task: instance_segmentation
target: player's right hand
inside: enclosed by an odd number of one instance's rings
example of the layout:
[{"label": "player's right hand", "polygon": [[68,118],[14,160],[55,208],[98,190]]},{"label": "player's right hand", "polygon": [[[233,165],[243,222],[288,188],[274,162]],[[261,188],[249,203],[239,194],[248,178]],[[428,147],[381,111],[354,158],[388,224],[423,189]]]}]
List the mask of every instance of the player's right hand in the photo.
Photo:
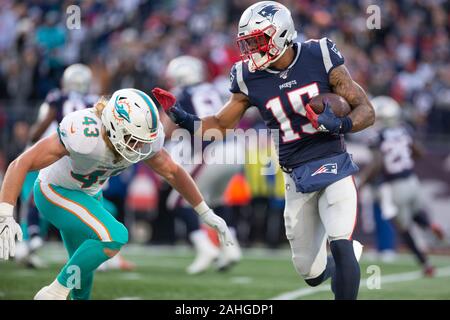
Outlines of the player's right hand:
[{"label": "player's right hand", "polygon": [[22,231],[18,223],[14,220],[13,215],[13,209],[14,207],[10,204],[3,202],[0,205],[0,259],[8,260],[10,257],[14,257],[15,253],[15,242],[16,236],[19,241],[22,241]]},{"label": "player's right hand", "polygon": [[153,95],[157,100],[171,120],[178,125],[182,124],[188,117],[188,115],[179,105],[176,100],[176,97],[172,93],[157,87],[152,90]]},{"label": "player's right hand", "polygon": [[217,230],[219,238],[221,244],[225,246],[229,246],[234,245],[232,238],[231,233],[226,223],[222,218],[217,215],[210,209],[204,213],[200,215],[202,221],[211,227]]},{"label": "player's right hand", "polygon": [[195,122],[201,120],[194,114],[190,114],[185,111],[176,100],[176,97],[171,93],[160,88],[153,88],[152,93],[156,99],[173,122],[183,128],[187,129],[190,133],[194,133],[196,129]]},{"label": "player's right hand", "polygon": [[167,112],[175,105],[176,101],[176,97],[171,93],[167,91],[157,87],[153,89],[152,88],[152,93],[164,110],[166,112]]}]

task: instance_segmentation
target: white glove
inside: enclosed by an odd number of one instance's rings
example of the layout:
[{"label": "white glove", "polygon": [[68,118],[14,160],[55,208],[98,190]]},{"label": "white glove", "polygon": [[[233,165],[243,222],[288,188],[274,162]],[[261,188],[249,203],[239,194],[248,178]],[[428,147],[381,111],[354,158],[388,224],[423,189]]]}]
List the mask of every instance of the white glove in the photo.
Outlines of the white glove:
[{"label": "white glove", "polygon": [[13,206],[7,203],[3,202],[0,205],[0,259],[8,260],[10,257],[14,257],[15,253],[15,239],[17,235],[18,241],[22,241],[22,231],[20,227],[16,222],[13,217]]},{"label": "white glove", "polygon": [[220,217],[215,214],[212,210],[208,208],[208,210],[200,215],[201,218],[204,223],[217,230],[219,238],[220,241],[222,245],[229,246],[234,245],[230,231],[225,221]]}]

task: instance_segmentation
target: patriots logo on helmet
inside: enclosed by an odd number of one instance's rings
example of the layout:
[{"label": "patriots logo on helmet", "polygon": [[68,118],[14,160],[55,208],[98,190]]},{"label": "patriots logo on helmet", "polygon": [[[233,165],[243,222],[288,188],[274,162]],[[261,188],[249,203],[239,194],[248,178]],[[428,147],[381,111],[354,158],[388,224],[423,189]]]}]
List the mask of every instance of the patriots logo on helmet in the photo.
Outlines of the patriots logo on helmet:
[{"label": "patriots logo on helmet", "polygon": [[276,12],[277,12],[281,9],[278,6],[274,5],[267,5],[258,12],[258,14],[262,16],[271,21],[273,21],[273,18]]},{"label": "patriots logo on helmet", "polygon": [[310,175],[313,176],[320,174],[326,173],[337,174],[337,163],[329,163],[323,165],[314,172],[314,173]]}]

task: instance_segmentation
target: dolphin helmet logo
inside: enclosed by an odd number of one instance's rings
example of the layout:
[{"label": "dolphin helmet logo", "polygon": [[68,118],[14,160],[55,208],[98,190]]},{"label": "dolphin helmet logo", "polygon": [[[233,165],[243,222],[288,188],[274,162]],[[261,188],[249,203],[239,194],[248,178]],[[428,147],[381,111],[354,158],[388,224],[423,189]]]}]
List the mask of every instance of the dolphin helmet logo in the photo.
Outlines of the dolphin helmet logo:
[{"label": "dolphin helmet logo", "polygon": [[130,123],[131,122],[130,119],[129,113],[125,108],[124,106],[128,106],[127,102],[122,98],[120,100],[120,97],[118,96],[115,101],[114,107],[117,114],[123,119]]}]

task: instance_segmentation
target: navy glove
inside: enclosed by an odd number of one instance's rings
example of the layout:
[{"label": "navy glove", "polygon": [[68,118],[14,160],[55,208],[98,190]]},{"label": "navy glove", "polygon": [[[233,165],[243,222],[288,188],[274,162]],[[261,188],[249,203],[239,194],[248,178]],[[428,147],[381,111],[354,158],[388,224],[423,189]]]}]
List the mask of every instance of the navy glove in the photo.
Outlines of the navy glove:
[{"label": "navy glove", "polygon": [[352,127],[352,120],[347,116],[341,118],[336,116],[332,110],[328,100],[324,99],[323,103],[324,107],[323,112],[317,115],[308,103],[306,106],[306,115],[312,124],[314,128],[320,131],[334,133],[332,134],[346,133],[351,131]]}]

